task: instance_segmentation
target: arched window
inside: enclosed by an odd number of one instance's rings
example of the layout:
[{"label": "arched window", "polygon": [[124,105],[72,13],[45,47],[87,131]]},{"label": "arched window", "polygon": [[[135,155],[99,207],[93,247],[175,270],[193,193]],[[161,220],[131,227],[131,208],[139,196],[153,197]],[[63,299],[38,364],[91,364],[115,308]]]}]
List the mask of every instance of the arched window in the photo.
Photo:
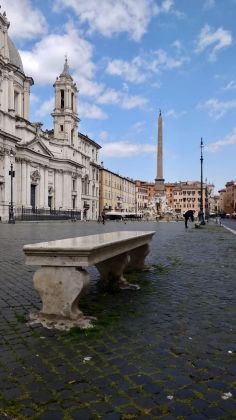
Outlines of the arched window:
[{"label": "arched window", "polygon": [[60,90],[61,96],[61,109],[64,109],[64,90]]},{"label": "arched window", "polygon": [[74,94],[72,91],[71,96],[71,107],[74,112]]},{"label": "arched window", "polygon": [[74,129],[71,129],[71,145],[74,146]]}]

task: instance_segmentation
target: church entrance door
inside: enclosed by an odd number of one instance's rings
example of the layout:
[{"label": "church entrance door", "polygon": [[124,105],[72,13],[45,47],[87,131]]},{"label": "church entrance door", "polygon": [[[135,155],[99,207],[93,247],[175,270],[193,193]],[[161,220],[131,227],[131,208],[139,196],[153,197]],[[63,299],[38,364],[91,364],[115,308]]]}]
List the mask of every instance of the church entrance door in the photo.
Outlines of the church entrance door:
[{"label": "church entrance door", "polygon": [[31,201],[32,211],[35,211],[36,197],[36,185],[31,184]]}]

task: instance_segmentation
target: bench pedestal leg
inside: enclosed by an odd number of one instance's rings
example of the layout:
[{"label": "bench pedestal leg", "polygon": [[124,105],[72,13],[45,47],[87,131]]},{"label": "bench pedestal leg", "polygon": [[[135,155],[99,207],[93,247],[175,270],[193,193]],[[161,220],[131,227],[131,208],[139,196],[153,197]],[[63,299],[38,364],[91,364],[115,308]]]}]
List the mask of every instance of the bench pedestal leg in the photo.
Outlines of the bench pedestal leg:
[{"label": "bench pedestal leg", "polygon": [[101,276],[100,285],[102,288],[123,289],[131,289],[136,290],[141,288],[137,285],[133,284],[127,282],[123,274],[130,261],[130,257],[128,253],[124,253],[106,260],[102,262],[95,264]]},{"label": "bench pedestal leg", "polygon": [[65,330],[77,325],[81,326],[85,328],[91,326],[90,319],[83,316],[83,314],[78,305],[79,297],[84,287],[89,284],[89,274],[83,268],[67,267],[43,267],[34,273],[33,281],[35,289],[39,294],[42,300],[42,310],[36,315],[31,315],[32,323],[40,323],[49,328],[55,328]]},{"label": "bench pedestal leg", "polygon": [[142,270],[146,270],[144,269],[148,267],[145,264],[145,259],[149,252],[149,245],[147,244],[145,244],[131,251],[129,251],[130,260],[127,268],[129,271],[134,269]]}]

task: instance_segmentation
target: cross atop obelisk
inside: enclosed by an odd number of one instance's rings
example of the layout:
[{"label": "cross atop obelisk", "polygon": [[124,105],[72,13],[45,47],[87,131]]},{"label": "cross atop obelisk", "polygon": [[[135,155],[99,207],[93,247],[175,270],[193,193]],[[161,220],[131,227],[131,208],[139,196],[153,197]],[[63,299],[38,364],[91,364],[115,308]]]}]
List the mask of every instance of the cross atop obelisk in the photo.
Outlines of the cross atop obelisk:
[{"label": "cross atop obelisk", "polygon": [[163,138],[162,121],[162,117],[161,110],[159,111],[158,124],[158,135],[157,154],[157,176],[155,180],[155,190],[156,194],[163,194],[165,188],[164,184],[163,171]]}]

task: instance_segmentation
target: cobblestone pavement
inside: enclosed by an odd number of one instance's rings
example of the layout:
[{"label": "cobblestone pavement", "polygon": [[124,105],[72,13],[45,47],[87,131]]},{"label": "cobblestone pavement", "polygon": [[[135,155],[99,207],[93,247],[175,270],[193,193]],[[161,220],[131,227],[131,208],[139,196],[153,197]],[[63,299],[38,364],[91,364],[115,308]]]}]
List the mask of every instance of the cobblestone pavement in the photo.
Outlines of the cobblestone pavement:
[{"label": "cobblestone pavement", "polygon": [[[15,225],[0,224],[0,269],[0,419],[80,419],[130,420],[135,419],[189,419],[193,420],[216,419],[236,419],[236,349],[235,336],[236,316],[235,293],[236,271],[236,236],[214,223],[195,230],[192,223],[185,231],[183,222],[175,223],[129,222],[125,224],[117,222],[108,222],[105,226],[92,222],[52,222],[48,223],[19,223]],[[24,265],[23,244],[120,229],[125,230],[156,230],[148,260],[152,267],[152,271],[130,274],[127,280],[138,282],[142,286],[140,291],[123,291],[116,294],[98,293],[96,289],[98,274],[95,269],[91,270],[92,284],[89,292],[81,301],[81,307],[86,314],[97,316],[98,320],[95,329],[83,331],[75,329],[67,333],[26,326],[26,317],[30,310],[40,307],[40,301],[32,286],[33,267]]]},{"label": "cobblestone pavement", "polygon": [[221,221],[222,224],[236,233],[236,219],[232,219],[222,218]]}]

